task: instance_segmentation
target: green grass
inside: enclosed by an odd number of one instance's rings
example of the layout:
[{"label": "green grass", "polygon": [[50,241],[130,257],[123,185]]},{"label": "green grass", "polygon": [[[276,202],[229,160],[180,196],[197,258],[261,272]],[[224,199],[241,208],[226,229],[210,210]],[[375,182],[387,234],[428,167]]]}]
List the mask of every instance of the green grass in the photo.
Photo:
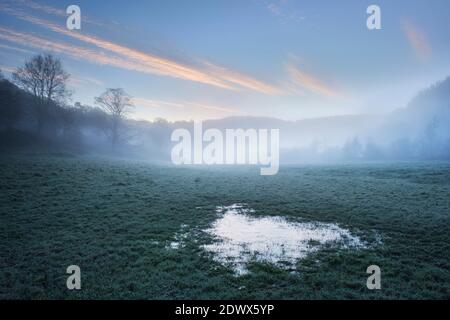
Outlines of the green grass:
[{"label": "green grass", "polygon": [[[85,157],[4,155],[0,159],[0,298],[39,299],[121,298],[134,299],[347,299],[450,298],[450,163],[415,163],[285,167],[275,176],[259,176],[259,168],[238,167],[234,168],[186,168],[157,166],[142,162],[133,162]],[[200,246],[212,240],[202,231],[216,219],[215,206],[245,203],[262,215],[280,215],[294,220],[332,222],[349,229],[368,243],[368,248],[359,250],[328,247],[297,263],[297,272],[282,270],[268,264],[255,263],[250,266],[250,274],[237,278],[231,269],[218,264]],[[73,264],[80,265],[82,274],[82,290],[70,292],[66,287],[66,267]],[[366,267],[372,264],[381,266],[382,290],[366,289]],[[188,232],[184,247],[174,250],[166,248],[181,230]]]}]

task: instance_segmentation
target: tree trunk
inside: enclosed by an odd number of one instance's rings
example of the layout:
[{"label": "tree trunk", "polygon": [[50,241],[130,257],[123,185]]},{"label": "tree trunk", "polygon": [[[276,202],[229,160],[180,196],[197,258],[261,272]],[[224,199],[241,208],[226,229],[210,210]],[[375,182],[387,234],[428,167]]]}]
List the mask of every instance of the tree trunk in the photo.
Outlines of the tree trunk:
[{"label": "tree trunk", "polygon": [[112,134],[112,150],[115,152],[118,141],[118,136],[119,118],[118,120],[115,116],[113,119]]}]

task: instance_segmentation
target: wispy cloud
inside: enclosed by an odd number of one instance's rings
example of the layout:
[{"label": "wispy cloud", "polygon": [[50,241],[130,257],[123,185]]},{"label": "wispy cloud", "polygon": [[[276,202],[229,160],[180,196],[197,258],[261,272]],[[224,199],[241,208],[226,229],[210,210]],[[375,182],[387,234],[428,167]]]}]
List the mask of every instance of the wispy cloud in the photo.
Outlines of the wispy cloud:
[{"label": "wispy cloud", "polygon": [[266,7],[271,13],[277,16],[280,16],[281,14],[281,10],[280,8],[277,4],[273,3],[268,3]]},{"label": "wispy cloud", "polygon": [[218,77],[234,84],[236,84],[245,88],[264,93],[273,95],[281,93],[280,89],[274,86],[258,80],[241,73],[219,66],[207,62],[203,62],[208,68],[211,73]]},{"label": "wispy cloud", "polygon": [[291,83],[300,88],[305,89],[311,92],[322,95],[330,97],[335,97],[339,96],[339,92],[324,81],[313,75],[307,73],[301,70],[293,65],[288,65],[287,70],[290,76]]},{"label": "wispy cloud", "polygon": [[35,53],[34,51],[21,48],[4,44],[0,44],[0,48],[6,49],[8,50],[20,52],[28,54],[32,54]]},{"label": "wispy cloud", "polygon": [[140,106],[153,108],[168,107],[182,108],[186,107],[184,105],[180,103],[170,102],[159,100],[135,97],[134,99],[133,97],[133,103],[136,105]]},{"label": "wispy cloud", "polygon": [[3,72],[13,73],[16,70],[12,67],[3,65],[0,65],[0,70]]},{"label": "wispy cloud", "polygon": [[232,87],[219,79],[215,79],[202,72],[167,59],[152,55],[105,40],[99,38],[70,31],[65,28],[50,22],[7,7],[7,12],[23,20],[48,29],[52,31],[81,41],[85,43],[90,44],[102,49],[107,50],[121,56],[121,59],[136,66],[142,66],[135,68],[137,72],[141,67],[144,72],[149,72],[154,74],[163,75],[200,82],[225,88],[232,89]]},{"label": "wispy cloud", "polygon": [[[57,33],[110,52],[108,55],[102,53],[103,56],[101,60],[107,61],[111,59],[125,61],[126,68],[138,71],[198,82],[230,90],[240,90],[244,89],[251,90],[267,94],[274,94],[278,93],[278,89],[273,86],[249,76],[204,61],[201,66],[188,65],[167,58],[144,52],[94,36],[70,31],[65,28],[46,20],[35,17],[10,7],[2,8],[3,11],[20,19],[47,29]],[[108,57],[112,52],[115,56],[114,58],[108,59]],[[119,68],[121,64],[109,62]],[[90,55],[97,54],[90,49]]]},{"label": "wispy cloud", "polygon": [[71,76],[69,80],[72,85],[76,87],[84,87],[89,86],[89,87],[93,85],[99,87],[104,87],[104,83],[101,81],[97,79],[91,77],[81,76]]},{"label": "wispy cloud", "polygon": [[[291,21],[295,21],[299,22],[305,20],[305,16],[299,13],[291,3],[291,1],[287,0],[255,0],[258,2],[271,14],[279,19],[281,22],[286,23]],[[294,3],[295,5],[295,0]]]},{"label": "wispy cloud", "polygon": [[218,111],[228,113],[238,113],[238,111],[234,109],[226,107],[219,106],[215,105],[207,104],[192,102],[186,102],[186,104],[188,107],[199,108],[209,110]]},{"label": "wispy cloud", "polygon": [[15,0],[15,3],[18,4],[28,7],[32,9],[38,10],[48,14],[64,17],[66,16],[66,12],[64,10],[58,9],[53,7],[38,3],[28,0]]},{"label": "wispy cloud", "polygon": [[133,63],[122,58],[97,52],[86,48],[55,41],[5,28],[0,27],[0,39],[2,39],[17,44],[22,44],[45,51],[52,51],[64,54],[73,58],[83,61],[88,61],[100,64],[111,65],[120,68],[142,72],[146,72],[147,70],[137,63]]},{"label": "wispy cloud", "polygon": [[[29,0],[15,0],[15,3],[31,9],[39,11],[47,14],[65,18],[68,16],[67,15],[65,11],[61,9],[52,7],[41,3],[37,3],[33,1]],[[88,23],[94,25],[105,27],[107,25],[106,24],[102,22],[92,18],[83,13],[83,23]]]},{"label": "wispy cloud", "polygon": [[402,25],[406,36],[408,41],[414,50],[417,55],[420,59],[424,60],[428,59],[431,55],[432,50],[426,35],[420,28],[420,27],[416,25],[410,21],[404,18]]},{"label": "wispy cloud", "polygon": [[[0,38],[16,44],[24,44],[45,51],[52,51],[60,53],[82,61],[87,61],[104,65],[110,65],[118,68],[145,73],[152,74],[169,75],[162,72],[162,71],[136,61],[123,57],[96,51],[79,46],[72,45],[47,39],[33,35],[1,27],[0,28]],[[204,82],[229,89],[233,88],[226,85],[227,84],[217,83],[214,81]]]},{"label": "wispy cloud", "polygon": [[202,103],[187,101],[168,101],[158,100],[143,98],[132,98],[135,105],[139,106],[155,108],[184,108],[193,109],[198,108],[202,109],[222,112],[227,113],[237,113],[238,111],[232,108]]}]

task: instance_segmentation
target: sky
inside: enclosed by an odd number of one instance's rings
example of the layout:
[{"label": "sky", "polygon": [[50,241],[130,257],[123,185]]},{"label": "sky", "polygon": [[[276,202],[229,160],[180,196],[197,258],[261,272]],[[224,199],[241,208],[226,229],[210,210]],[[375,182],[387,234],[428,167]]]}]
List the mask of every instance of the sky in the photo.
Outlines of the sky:
[{"label": "sky", "polygon": [[[64,66],[71,75],[69,86],[73,92],[71,101],[94,106],[94,98],[108,88],[122,87],[133,97],[134,107],[130,118],[147,120],[164,118],[170,121],[215,119],[231,116],[261,116],[291,120],[352,114],[380,114],[405,106],[417,92],[450,75],[450,0],[350,1],[243,0],[191,0],[130,1],[104,0],[74,1],[0,0],[0,69],[8,78],[15,68],[37,53],[50,52],[61,58]],[[66,26],[66,7],[76,4],[81,8],[81,30],[68,30]],[[381,10],[381,30],[369,30],[366,25],[367,6],[377,4]]]}]

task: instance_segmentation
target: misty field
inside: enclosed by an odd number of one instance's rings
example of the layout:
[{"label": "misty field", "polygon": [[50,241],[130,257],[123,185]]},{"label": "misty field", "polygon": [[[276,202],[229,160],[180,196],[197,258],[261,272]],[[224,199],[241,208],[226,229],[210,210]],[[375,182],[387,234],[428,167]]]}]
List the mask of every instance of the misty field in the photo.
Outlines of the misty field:
[{"label": "misty field", "polygon": [[[450,162],[282,167],[276,176],[260,176],[258,167],[175,167],[100,158],[54,154],[50,155],[2,155],[0,159],[0,299],[77,299],[81,298],[182,299],[345,299],[450,298]],[[214,240],[207,231],[218,217],[217,207],[230,205],[241,202],[254,210],[250,215],[263,217],[282,216],[286,221],[332,223],[348,230],[365,245],[357,248],[326,245],[297,261],[288,268],[281,268],[273,264],[256,261],[250,263],[246,274],[238,275],[228,266],[220,263],[205,247]],[[77,264],[81,268],[82,290],[69,291],[66,287],[66,267]],[[381,290],[368,290],[366,267],[374,264],[381,267]]]}]

